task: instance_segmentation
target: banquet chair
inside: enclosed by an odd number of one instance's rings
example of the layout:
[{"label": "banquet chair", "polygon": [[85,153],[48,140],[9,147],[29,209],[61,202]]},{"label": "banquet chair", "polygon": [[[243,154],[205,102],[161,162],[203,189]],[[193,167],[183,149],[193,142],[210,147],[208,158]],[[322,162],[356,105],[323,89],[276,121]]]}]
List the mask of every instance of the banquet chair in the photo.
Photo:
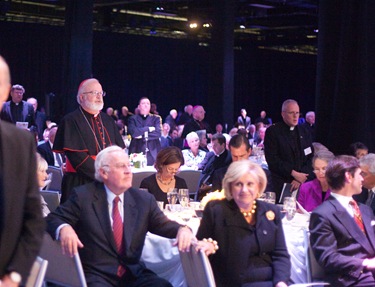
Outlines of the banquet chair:
[{"label": "banquet chair", "polygon": [[50,183],[47,185],[46,190],[50,190],[62,192],[61,191],[62,176],[63,177],[62,171],[60,167],[50,166],[48,166],[47,173],[52,175]]},{"label": "banquet chair", "polygon": [[45,190],[41,190],[40,192],[47,204],[49,210],[52,212],[59,206],[60,202],[61,194],[57,191]]},{"label": "banquet chair", "polygon": [[45,281],[64,286],[77,287],[87,287],[86,281],[83,270],[79,255],[78,253],[72,257],[62,254],[61,246],[59,241],[54,241],[48,233],[44,233],[43,241],[40,253],[40,257],[45,258],[49,263],[45,277]]},{"label": "banquet chair", "polygon": [[139,172],[133,173],[132,186],[134,188],[139,188],[141,183],[143,179],[155,173],[154,171],[143,171]]},{"label": "banquet chair", "polygon": [[29,275],[27,279],[25,287],[40,287],[44,286],[44,280],[48,264],[48,261],[38,256],[35,260],[33,264]]},{"label": "banquet chair", "polygon": [[330,285],[329,283],[325,282],[324,281],[324,272],[323,268],[319,265],[313,253],[313,251],[310,244],[309,235],[309,231],[306,229],[304,229],[304,237],[305,245],[306,259],[307,279],[308,283],[321,283],[322,287],[324,285]]},{"label": "banquet chair", "polygon": [[184,179],[186,183],[189,190],[189,193],[190,197],[194,197],[198,188],[199,180],[201,175],[201,171],[195,170],[182,170],[178,175],[178,177],[180,177]]},{"label": "banquet chair", "polygon": [[206,254],[202,251],[195,251],[195,246],[191,245],[190,248],[190,252],[179,252],[180,257],[186,280],[188,287],[214,287],[216,286],[212,270],[211,265]]}]

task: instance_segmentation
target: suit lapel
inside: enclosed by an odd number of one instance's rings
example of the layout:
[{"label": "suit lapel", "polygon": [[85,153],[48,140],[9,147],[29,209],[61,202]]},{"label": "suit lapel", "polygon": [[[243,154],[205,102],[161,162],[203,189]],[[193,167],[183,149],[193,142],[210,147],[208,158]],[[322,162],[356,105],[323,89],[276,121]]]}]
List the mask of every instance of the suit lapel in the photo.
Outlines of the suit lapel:
[{"label": "suit lapel", "polygon": [[[367,250],[371,255],[374,251],[367,237],[360,229],[354,220],[344,208],[336,199],[332,198],[329,202],[336,208],[337,212],[333,214],[336,218],[343,226],[352,237],[353,238]],[[368,232],[367,229],[366,227],[366,232]]]},{"label": "suit lapel", "polygon": [[105,236],[113,250],[117,253],[117,248],[114,240],[113,233],[110,221],[108,207],[108,203],[105,189],[103,184],[98,184],[96,189],[95,192],[95,196],[96,200],[94,200],[93,205],[94,210],[98,219],[100,225],[105,235]]},{"label": "suit lapel", "polygon": [[365,205],[361,204],[359,204],[359,206],[362,216],[363,223],[365,228],[368,239],[368,240],[371,244],[373,249],[372,251],[375,252],[375,237],[374,228],[371,224],[375,224],[375,220],[373,220],[374,216],[373,217],[372,211],[365,207]]},{"label": "suit lapel", "polygon": [[133,234],[136,227],[138,215],[138,210],[136,207],[136,203],[133,196],[132,195],[132,191],[135,191],[131,188],[124,193],[124,234],[126,250],[127,250],[131,247],[130,246],[132,239]]}]

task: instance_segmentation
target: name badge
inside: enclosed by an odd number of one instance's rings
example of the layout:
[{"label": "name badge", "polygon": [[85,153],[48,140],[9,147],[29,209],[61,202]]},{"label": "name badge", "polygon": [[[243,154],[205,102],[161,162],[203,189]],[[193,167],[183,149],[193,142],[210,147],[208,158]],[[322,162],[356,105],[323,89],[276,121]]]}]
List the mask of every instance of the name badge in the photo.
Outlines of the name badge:
[{"label": "name badge", "polygon": [[304,152],[305,156],[306,156],[312,153],[312,151],[311,147],[307,147],[309,148],[304,149]]}]

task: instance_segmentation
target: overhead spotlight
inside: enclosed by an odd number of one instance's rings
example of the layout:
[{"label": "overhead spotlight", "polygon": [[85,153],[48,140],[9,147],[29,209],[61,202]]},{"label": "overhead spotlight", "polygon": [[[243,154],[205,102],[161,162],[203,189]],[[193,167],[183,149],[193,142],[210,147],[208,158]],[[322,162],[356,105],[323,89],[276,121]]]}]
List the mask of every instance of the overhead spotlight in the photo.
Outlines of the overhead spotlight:
[{"label": "overhead spotlight", "polygon": [[211,24],[209,23],[204,23],[203,26],[205,28],[207,28],[211,27]]},{"label": "overhead spotlight", "polygon": [[194,29],[198,28],[198,23],[194,22],[193,22],[189,24],[189,27],[192,29]]},{"label": "overhead spotlight", "polygon": [[317,33],[319,32],[319,29],[314,29],[314,32]]},{"label": "overhead spotlight", "polygon": [[245,25],[240,25],[239,28],[241,29],[245,29],[246,28]]}]

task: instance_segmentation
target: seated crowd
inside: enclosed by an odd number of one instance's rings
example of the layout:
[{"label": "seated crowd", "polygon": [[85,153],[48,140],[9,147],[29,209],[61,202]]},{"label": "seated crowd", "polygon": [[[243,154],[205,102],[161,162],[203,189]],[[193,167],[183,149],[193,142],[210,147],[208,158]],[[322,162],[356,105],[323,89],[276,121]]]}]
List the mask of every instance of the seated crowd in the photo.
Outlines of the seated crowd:
[{"label": "seated crowd", "polygon": [[[314,143],[315,113],[307,112],[305,121],[299,124],[299,104],[293,100],[286,100],[281,107],[282,122],[273,124],[264,110],[253,123],[243,107],[231,135],[223,135],[223,125],[218,123],[214,132],[205,120],[204,107],[187,105],[181,115],[173,108],[164,121],[148,98],[141,98],[133,115],[126,106],[122,107],[120,116],[112,107],[103,112],[105,92],[97,79],[87,79],[81,83],[77,95],[78,109],[64,117],[58,126],[45,123],[45,133],[40,131],[34,137],[43,143],[38,149],[36,171],[39,188],[44,188],[48,179],[46,172],[48,165],[60,167],[64,175],[62,185],[62,203],[52,213],[41,197],[41,211],[46,218],[47,230],[51,237],[61,242],[62,251],[71,256],[79,252],[88,286],[172,286],[169,282],[148,269],[140,259],[147,232],[169,238],[175,238],[175,244],[181,252],[189,252],[191,243],[209,256],[217,286],[284,287],[291,283],[291,264],[283,229],[281,208],[260,199],[265,191],[275,192],[278,203],[285,183],[298,192],[294,196],[303,208],[310,213],[310,242],[317,261],[325,269],[325,279],[333,286],[375,286],[375,234],[373,226],[375,221],[375,157],[363,143],[351,144],[352,155],[336,156],[321,144]],[[181,168],[200,170],[201,175],[194,199],[199,200],[209,192],[223,189],[225,198],[208,202],[203,211],[203,215],[196,235],[191,229],[168,218],[158,206],[156,200],[168,204],[167,194],[172,189],[187,189],[188,183],[177,174]],[[37,127],[34,108],[21,98],[26,90],[20,85],[15,85],[10,89],[11,99],[1,110],[1,121],[27,122],[28,128]],[[133,175],[130,154],[145,153],[146,165],[155,167],[155,173],[143,179],[140,186],[148,191],[132,187]],[[7,283],[9,279],[4,271],[0,270]],[[23,119],[20,108],[26,110]],[[17,272],[17,266],[12,266],[12,271]],[[20,117],[12,121],[13,115]]]}]

